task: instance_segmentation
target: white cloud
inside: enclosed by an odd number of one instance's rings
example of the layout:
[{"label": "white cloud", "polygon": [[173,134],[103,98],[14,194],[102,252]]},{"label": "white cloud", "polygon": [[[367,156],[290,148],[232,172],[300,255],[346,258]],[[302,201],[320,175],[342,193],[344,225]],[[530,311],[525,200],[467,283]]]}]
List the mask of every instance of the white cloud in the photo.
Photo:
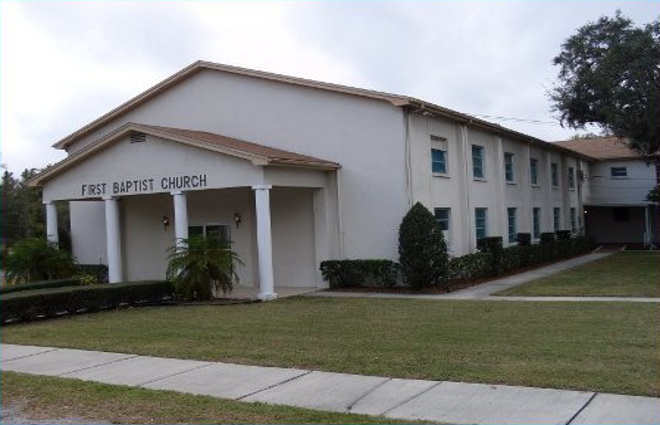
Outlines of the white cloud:
[{"label": "white cloud", "polygon": [[[25,2],[2,0],[0,4],[0,136],[2,143],[2,160],[15,172],[27,167],[41,167],[64,157],[49,145],[194,61],[200,59],[331,82],[410,95],[468,113],[551,120],[546,92],[557,74],[550,61],[559,51],[561,42],[581,26],[605,14],[612,15],[617,8],[640,24],[658,18],[654,1],[573,2],[548,1],[518,2],[216,2],[202,1],[174,2]],[[542,124],[517,124],[512,120],[501,124],[549,140],[568,137],[573,131]]]}]

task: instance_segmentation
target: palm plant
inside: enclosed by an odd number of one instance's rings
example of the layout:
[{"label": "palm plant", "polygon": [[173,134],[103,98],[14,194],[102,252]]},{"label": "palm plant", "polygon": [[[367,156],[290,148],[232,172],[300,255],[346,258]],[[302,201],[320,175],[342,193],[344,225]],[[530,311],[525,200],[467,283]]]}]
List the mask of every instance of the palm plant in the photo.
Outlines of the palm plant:
[{"label": "palm plant", "polygon": [[229,243],[218,237],[197,235],[186,239],[180,239],[180,243],[169,249],[167,277],[174,285],[176,295],[180,298],[186,300],[207,300],[212,299],[214,292],[222,291],[224,294],[232,290],[234,279],[238,279],[235,269],[235,264],[242,264],[236,253],[232,251]]},{"label": "palm plant", "polygon": [[63,249],[58,249],[57,244],[50,242],[43,238],[28,238],[15,243],[13,247],[3,254],[2,267],[5,271],[7,280],[14,283],[20,283],[38,280],[68,278],[74,275],[76,271],[76,259],[71,253]]}]

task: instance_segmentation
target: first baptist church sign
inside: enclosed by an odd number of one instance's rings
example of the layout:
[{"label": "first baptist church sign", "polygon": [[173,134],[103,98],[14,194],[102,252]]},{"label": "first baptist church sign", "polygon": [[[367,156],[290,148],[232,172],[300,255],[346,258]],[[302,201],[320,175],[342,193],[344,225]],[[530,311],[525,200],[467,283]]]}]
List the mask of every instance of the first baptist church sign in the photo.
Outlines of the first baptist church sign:
[{"label": "first baptist church sign", "polygon": [[168,177],[138,179],[130,180],[123,180],[107,182],[100,182],[89,184],[81,184],[81,195],[84,197],[92,197],[127,194],[150,193],[148,192],[177,190],[196,189],[207,187],[207,178],[206,174],[199,174],[197,175],[188,175]]}]

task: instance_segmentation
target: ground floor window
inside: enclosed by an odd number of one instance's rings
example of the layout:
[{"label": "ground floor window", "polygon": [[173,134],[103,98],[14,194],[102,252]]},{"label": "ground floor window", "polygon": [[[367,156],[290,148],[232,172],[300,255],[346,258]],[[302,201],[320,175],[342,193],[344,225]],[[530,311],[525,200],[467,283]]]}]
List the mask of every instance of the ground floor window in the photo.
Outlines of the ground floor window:
[{"label": "ground floor window", "polygon": [[556,232],[561,229],[560,228],[560,218],[561,212],[560,208],[557,207],[553,209],[553,227],[555,232]]},{"label": "ground floor window", "polygon": [[230,225],[208,224],[204,225],[190,226],[188,229],[189,237],[197,236],[200,235],[206,237],[214,237],[218,238],[223,241],[227,242],[231,242]]},{"label": "ground floor window", "polygon": [[533,208],[533,235],[534,239],[539,239],[540,237],[541,229],[540,231],[541,209],[539,208]]},{"label": "ground floor window", "polygon": [[517,208],[507,208],[508,224],[508,242],[511,243],[516,242],[517,238]]},{"label": "ground floor window", "polygon": [[475,230],[477,240],[487,237],[487,208],[475,208]]},{"label": "ground floor window", "polygon": [[447,246],[448,248],[450,245],[450,230],[451,210],[448,208],[435,208],[434,213],[437,227],[442,233]]},{"label": "ground floor window", "polygon": [[577,217],[576,208],[572,207],[570,209],[570,218],[571,232],[575,233],[576,231],[577,233]]}]

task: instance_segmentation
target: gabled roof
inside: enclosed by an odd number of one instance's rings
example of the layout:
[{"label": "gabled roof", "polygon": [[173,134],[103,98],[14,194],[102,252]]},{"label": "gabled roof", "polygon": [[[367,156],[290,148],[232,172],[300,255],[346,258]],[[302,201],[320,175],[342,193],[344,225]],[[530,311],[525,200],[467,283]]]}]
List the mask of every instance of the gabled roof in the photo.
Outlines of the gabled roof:
[{"label": "gabled roof", "polygon": [[112,132],[96,142],[73,154],[33,177],[29,182],[30,186],[38,186],[88,157],[106,148],[115,142],[133,133],[141,133],[166,139],[187,145],[240,158],[251,161],[255,165],[267,165],[301,167],[325,170],[334,170],[340,168],[340,164],[334,162],[292,152],[273,148],[213,133],[191,130],[132,123],[128,123]]},{"label": "gabled roof", "polygon": [[556,142],[556,144],[582,154],[593,158],[597,160],[624,159],[640,159],[639,155],[628,147],[626,140],[615,136],[606,136],[587,139],[579,139]]},{"label": "gabled roof", "polygon": [[111,121],[125,114],[156,96],[204,69],[263,79],[311,88],[364,97],[387,102],[395,106],[430,115],[436,115],[519,140],[523,140],[528,142],[558,151],[575,155],[575,151],[567,149],[559,145],[547,142],[484,120],[421,100],[412,97],[358,88],[306,79],[203,61],[197,61],[88,124],[53,145],[56,149],[64,149],[76,141]]}]

